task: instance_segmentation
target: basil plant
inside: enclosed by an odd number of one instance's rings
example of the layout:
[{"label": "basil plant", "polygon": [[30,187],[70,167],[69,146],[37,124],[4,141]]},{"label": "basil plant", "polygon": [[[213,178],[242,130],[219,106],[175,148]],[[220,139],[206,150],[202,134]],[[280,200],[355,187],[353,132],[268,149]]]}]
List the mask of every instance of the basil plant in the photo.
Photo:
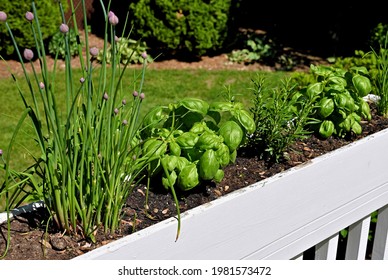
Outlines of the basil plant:
[{"label": "basil plant", "polygon": [[[151,158],[147,171],[147,178],[159,178],[162,185],[172,193],[177,206],[178,218],[179,216],[179,208],[175,190],[176,186],[183,191],[191,190],[205,181],[220,182],[224,176],[223,168],[235,161],[238,149],[246,140],[246,135],[254,132],[256,128],[253,118],[241,103],[233,101],[217,102],[210,104],[200,99],[194,98],[187,98],[178,102],[163,106],[154,107],[143,119],[142,139],[145,139],[141,146],[142,152],[145,156]],[[148,183],[147,194],[149,189]]]},{"label": "basil plant", "polygon": [[311,70],[318,82],[309,85],[304,91],[308,96],[313,95],[317,97],[316,106],[317,110],[314,116],[315,120],[316,128],[322,138],[327,138],[333,135],[343,137],[352,132],[358,135],[362,133],[361,120],[371,120],[371,116],[369,104],[362,98],[370,93],[372,88],[371,83],[368,77],[368,70],[364,67],[353,67],[348,71],[338,68],[323,66],[317,66],[311,65]]}]

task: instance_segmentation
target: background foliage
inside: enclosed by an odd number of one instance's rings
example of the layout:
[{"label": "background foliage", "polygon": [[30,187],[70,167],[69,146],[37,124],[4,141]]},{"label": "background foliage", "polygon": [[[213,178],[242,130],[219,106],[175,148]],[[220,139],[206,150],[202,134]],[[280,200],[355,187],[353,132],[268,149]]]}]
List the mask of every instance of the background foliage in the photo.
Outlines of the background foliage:
[{"label": "background foliage", "polygon": [[232,1],[230,0],[193,1],[185,0],[163,0],[159,1],[143,0],[131,2],[129,8],[130,14],[134,16],[131,21],[135,27],[135,32],[150,44],[158,44],[168,49],[185,50],[201,55],[210,50],[214,50],[222,46],[227,34],[228,17]]},{"label": "background foliage", "polygon": [[[12,26],[14,35],[19,48],[33,48],[35,44],[34,38],[31,33],[30,23],[24,18],[24,13],[31,10],[31,0],[20,0],[16,1],[10,0],[1,0],[0,9],[8,14],[8,23]],[[57,1],[53,0],[39,0],[36,4],[39,13],[41,30],[43,35],[44,40],[51,38],[56,33],[61,22],[61,17]],[[14,54],[14,46],[4,24],[0,26],[0,54],[4,56]],[[62,1],[65,9],[68,6],[66,1]]]}]

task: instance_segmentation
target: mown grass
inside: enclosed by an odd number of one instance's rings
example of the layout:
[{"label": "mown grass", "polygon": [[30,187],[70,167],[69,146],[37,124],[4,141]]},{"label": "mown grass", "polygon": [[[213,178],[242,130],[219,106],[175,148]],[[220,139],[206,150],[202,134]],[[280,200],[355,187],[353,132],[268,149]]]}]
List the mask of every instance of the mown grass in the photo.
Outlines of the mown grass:
[{"label": "mown grass", "polygon": [[[176,102],[185,97],[197,97],[209,102],[217,100],[222,100],[222,94],[227,86],[236,97],[236,99],[242,102],[248,106],[252,106],[251,79],[257,75],[257,71],[219,70],[169,70],[157,70],[149,69],[146,73],[146,77],[144,87],[144,92],[146,96],[142,106],[141,116],[143,116],[153,107],[157,105],[167,105],[172,102]],[[23,104],[14,81],[10,78],[0,78],[0,85],[1,92],[0,97],[0,147],[6,154],[8,145],[10,141],[15,127],[24,109]],[[10,167],[15,170],[22,170],[32,162],[31,154],[37,155],[38,149],[35,143],[33,128],[27,121],[18,135],[11,157],[12,161]],[[58,104],[62,104],[65,109],[65,81],[59,71],[55,84]],[[269,84],[277,84],[286,74],[282,72],[261,72],[266,76]],[[123,98],[130,98],[133,91],[133,86],[124,82]],[[23,90],[28,91],[24,78],[20,77],[17,80]],[[74,69],[74,82],[77,84],[82,72]],[[128,69],[125,75],[136,75],[136,69]],[[132,77],[128,76],[126,80],[133,81]]]}]

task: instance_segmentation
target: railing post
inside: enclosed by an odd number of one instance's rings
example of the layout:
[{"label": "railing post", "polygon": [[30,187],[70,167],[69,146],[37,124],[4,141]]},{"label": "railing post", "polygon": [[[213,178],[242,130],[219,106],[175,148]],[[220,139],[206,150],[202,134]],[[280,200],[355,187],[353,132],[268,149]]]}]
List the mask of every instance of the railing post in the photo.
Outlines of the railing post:
[{"label": "railing post", "polygon": [[388,259],[388,245],[387,247],[388,239],[388,205],[386,205],[378,210],[378,213],[376,229],[374,238],[372,256],[372,260],[384,260]]},{"label": "railing post", "polygon": [[347,242],[345,259],[350,260],[364,260],[365,258],[367,246],[369,231],[371,218],[370,215],[349,226],[348,238]]},{"label": "railing post", "polygon": [[315,259],[318,260],[335,260],[336,258],[337,253],[338,241],[339,238],[338,233],[316,245],[315,255]]}]

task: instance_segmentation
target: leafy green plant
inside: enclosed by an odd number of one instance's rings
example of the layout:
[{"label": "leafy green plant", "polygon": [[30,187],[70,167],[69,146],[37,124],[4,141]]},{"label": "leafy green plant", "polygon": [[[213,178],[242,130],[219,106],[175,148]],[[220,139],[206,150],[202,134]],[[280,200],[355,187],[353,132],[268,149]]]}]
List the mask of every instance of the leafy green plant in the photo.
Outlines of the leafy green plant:
[{"label": "leafy green plant", "polygon": [[[20,13],[20,11],[26,11],[29,9],[31,1],[27,0],[14,1],[10,0],[1,0],[1,8],[4,12],[14,16],[8,18],[7,22],[12,26],[14,39],[17,43],[19,47],[26,48],[33,48],[35,45],[35,39],[30,32],[31,28],[25,14]],[[40,27],[43,40],[47,40],[57,32],[59,24],[62,22],[60,12],[55,1],[48,0],[37,1],[36,5],[39,12],[40,22]],[[5,25],[0,24],[0,54],[5,55],[16,55],[16,50],[13,41],[6,28]],[[67,1],[63,1],[64,10],[67,10],[68,5]]]},{"label": "leafy green plant", "polygon": [[[140,156],[138,121],[140,110],[144,97],[144,93],[137,96],[124,96],[131,88],[142,93],[146,66],[146,59],[140,73],[135,73],[130,83],[125,81],[124,76],[127,65],[121,66],[116,55],[112,56],[111,67],[106,67],[106,58],[102,59],[101,65],[94,62],[99,50],[95,47],[89,47],[87,30],[85,33],[85,47],[90,51],[84,56],[79,56],[82,75],[74,80],[69,42],[69,27],[63,22],[59,27],[65,42],[65,71],[49,70],[47,64],[43,38],[38,19],[38,11],[33,1],[28,19],[31,24],[31,36],[36,38],[37,57],[42,68],[37,71],[32,63],[35,53],[30,49],[25,49],[22,56],[4,12],[0,12],[1,24],[5,24],[13,43],[24,71],[22,82],[14,75],[15,84],[25,108],[16,127],[12,138],[7,148],[3,150],[1,168],[5,169],[5,179],[0,194],[6,197],[7,209],[10,209],[9,192],[15,189],[28,192],[30,187],[33,196],[42,200],[58,229],[69,234],[78,234],[93,241],[96,230],[102,225],[105,232],[114,232],[119,224],[122,206],[138,180],[138,176],[147,165],[147,158]],[[15,141],[19,134],[21,125],[28,120],[34,129],[34,137],[40,151],[38,154],[30,154],[35,162],[24,171],[13,170],[10,164],[11,155]],[[114,38],[118,18],[111,10],[108,14],[109,6],[103,9],[106,15],[103,53],[107,52],[108,33]],[[57,89],[56,84],[57,78],[67,82],[64,92]],[[64,110],[60,109],[57,99],[61,95],[65,95]],[[30,63],[33,70],[32,77],[27,73],[25,63]],[[21,82],[28,84],[27,91],[22,89]],[[85,0],[81,4],[86,19]],[[62,6],[59,2],[59,8],[63,16]],[[75,15],[74,6],[71,1],[71,6]]]},{"label": "leafy green plant", "polygon": [[254,149],[260,157],[273,161],[278,161],[283,158],[285,149],[297,140],[305,137],[310,133],[306,128],[310,120],[310,116],[314,109],[313,105],[316,100],[316,96],[311,94],[302,94],[297,89],[297,84],[292,82],[291,78],[284,78],[281,85],[274,88],[267,88],[264,77],[259,75],[251,81],[253,82],[254,103],[251,109],[255,123],[256,129],[249,139],[247,146]]},{"label": "leafy green plant", "polygon": [[148,177],[147,190],[149,190],[151,178],[159,178],[162,184],[166,189],[171,191],[176,202],[179,223],[177,237],[178,238],[180,226],[180,215],[178,199],[175,190],[176,186],[183,191],[191,190],[205,181],[211,181],[220,182],[224,175],[223,168],[235,160],[238,148],[244,143],[246,134],[255,132],[254,121],[242,103],[229,100],[210,104],[198,98],[185,98],[177,103],[173,103],[166,106],[158,106],[152,109],[144,118],[142,135],[145,140],[142,146],[143,156],[152,159],[147,168]]},{"label": "leafy green plant", "polygon": [[251,35],[248,35],[248,39],[246,41],[246,46],[241,49],[233,50],[228,56],[229,61],[236,63],[252,63],[265,60],[269,58],[274,58],[276,51],[273,42],[262,35],[261,36],[255,34]]},{"label": "leafy green plant", "polygon": [[[59,58],[65,59],[66,55],[66,44],[65,39],[62,32],[58,31],[50,40],[48,46],[48,50],[51,55],[55,57],[57,54]],[[72,28],[70,28],[68,34],[69,38],[68,40],[70,55],[74,57],[78,55],[79,53],[78,45],[77,40],[77,35],[76,31]]]},{"label": "leafy green plant", "polygon": [[377,72],[377,59],[376,55],[372,52],[367,52],[360,50],[355,50],[354,55],[355,56],[347,57],[343,57],[335,58],[333,61],[332,67],[347,70],[351,69],[353,67],[364,67],[368,69],[369,75],[371,80],[375,79]]},{"label": "leafy green plant", "polygon": [[380,98],[377,103],[378,109],[379,114],[383,115],[384,117],[388,117],[388,31],[386,32],[384,44],[380,46],[379,51],[372,49],[373,54],[377,59],[377,69],[375,77],[373,80],[374,83],[374,87],[376,91],[376,95]]},{"label": "leafy green plant", "polygon": [[296,64],[295,59],[295,55],[292,55],[289,51],[285,51],[280,44],[276,43],[273,39],[269,38],[266,34],[256,33],[258,32],[247,31],[241,35],[243,39],[238,39],[237,41],[243,40],[240,48],[232,50],[228,55],[228,60],[233,63],[240,63],[249,64],[257,62],[263,62],[272,65],[274,65],[278,68],[284,70],[291,70]]},{"label": "leafy green plant", "polygon": [[352,67],[349,71],[338,68],[326,66],[317,66],[311,65],[310,69],[315,76],[317,82],[309,85],[305,90],[305,94],[318,96],[315,104],[317,110],[313,117],[315,118],[315,122],[313,126],[314,130],[319,133],[322,137],[327,138],[333,135],[344,137],[349,133],[361,134],[362,130],[360,123],[362,119],[369,120],[371,119],[370,109],[369,104],[362,98],[371,92],[372,88],[366,67]]},{"label": "leafy green plant", "polygon": [[186,0],[162,0],[158,1],[144,0],[130,1],[129,10],[132,15],[131,24],[137,28],[134,31],[134,35],[143,38],[153,49],[158,48],[172,52],[181,51],[195,55],[202,55],[206,52],[219,49],[223,44],[226,39],[228,30],[229,11],[232,4],[232,0],[216,0],[208,1],[198,0],[194,1]]},{"label": "leafy green plant", "polygon": [[[129,38],[119,37],[121,38],[116,37],[115,42],[116,42],[115,46],[115,50],[116,54],[113,54],[112,46],[109,46],[104,54],[104,50],[100,50],[99,55],[98,53],[97,59],[100,63],[104,58],[109,65],[112,61],[112,56],[118,56],[120,63],[126,64],[130,63],[131,64],[136,64],[143,63],[144,59],[141,55],[147,51],[147,46],[145,42],[137,41]],[[152,57],[149,55],[147,55],[147,62],[152,62]]]}]

